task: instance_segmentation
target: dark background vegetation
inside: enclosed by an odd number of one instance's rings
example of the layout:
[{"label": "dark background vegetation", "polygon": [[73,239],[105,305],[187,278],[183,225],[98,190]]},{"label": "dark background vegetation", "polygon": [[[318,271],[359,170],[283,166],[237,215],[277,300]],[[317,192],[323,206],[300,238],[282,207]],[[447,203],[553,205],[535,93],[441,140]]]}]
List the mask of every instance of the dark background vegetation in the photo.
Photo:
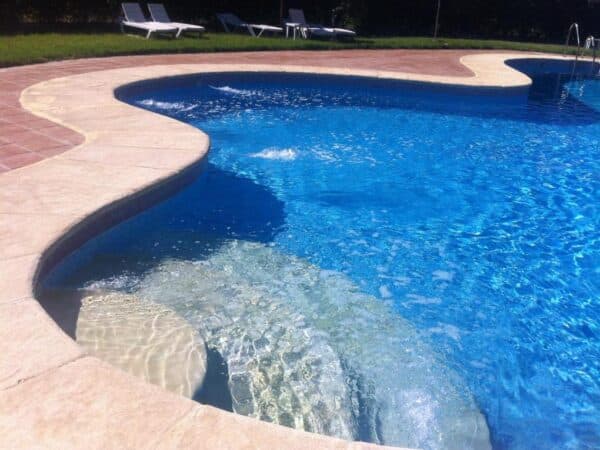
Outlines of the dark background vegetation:
[{"label": "dark background vegetation", "polygon": [[[449,37],[504,39],[544,42],[559,42],[564,40],[569,24],[575,21],[579,22],[584,36],[591,34],[600,35],[600,0],[441,0],[440,34]],[[286,0],[284,10],[290,7],[302,7],[310,21],[330,24],[333,8],[337,10],[337,24],[352,26],[364,35],[430,35],[432,31],[437,0]],[[0,0],[0,32],[69,31],[107,31],[116,29],[115,23],[118,19],[120,0]],[[163,0],[173,18],[204,24],[213,29],[218,29],[214,17],[215,12],[233,11],[246,20],[266,22],[275,24],[280,21],[280,0]]]}]

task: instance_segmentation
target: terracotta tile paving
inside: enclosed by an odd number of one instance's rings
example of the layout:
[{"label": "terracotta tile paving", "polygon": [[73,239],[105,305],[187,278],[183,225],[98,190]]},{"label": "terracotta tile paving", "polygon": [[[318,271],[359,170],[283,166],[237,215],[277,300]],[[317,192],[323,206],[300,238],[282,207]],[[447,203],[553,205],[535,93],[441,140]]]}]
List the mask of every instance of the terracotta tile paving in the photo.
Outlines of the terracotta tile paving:
[{"label": "terracotta tile paving", "polygon": [[45,157],[39,154],[32,152],[24,152],[26,153],[17,154],[9,156],[2,156],[1,163],[7,170],[14,169],[28,165],[39,161]]},{"label": "terracotta tile paving", "polygon": [[18,145],[11,143],[7,143],[9,144],[1,144],[0,147],[0,152],[3,156],[7,157],[29,152],[28,150]]},{"label": "terracotta tile paving", "polygon": [[236,63],[286,65],[297,65],[394,71],[463,77],[473,74],[459,62],[460,57],[477,51],[429,50],[349,50],[345,51],[291,51],[166,55],[132,56],[65,61],[4,69],[0,69],[0,173],[31,164],[69,149],[83,141],[82,137],[75,132],[33,115],[21,108],[19,98],[21,91],[32,84],[59,77],[106,69],[163,64],[200,63]]}]

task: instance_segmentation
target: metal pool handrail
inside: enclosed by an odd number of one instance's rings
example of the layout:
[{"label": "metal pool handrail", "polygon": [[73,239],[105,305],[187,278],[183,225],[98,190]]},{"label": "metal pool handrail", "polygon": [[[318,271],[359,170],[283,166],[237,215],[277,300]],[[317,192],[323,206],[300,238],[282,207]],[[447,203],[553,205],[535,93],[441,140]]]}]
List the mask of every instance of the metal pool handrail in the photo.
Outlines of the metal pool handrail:
[{"label": "metal pool handrail", "polygon": [[580,53],[581,47],[581,43],[578,23],[574,22],[576,23],[571,24],[568,31],[566,40],[565,45],[564,54],[566,54],[568,49],[570,40],[573,30],[575,30],[575,33],[577,45],[577,51],[575,57],[577,61],[578,58]]}]

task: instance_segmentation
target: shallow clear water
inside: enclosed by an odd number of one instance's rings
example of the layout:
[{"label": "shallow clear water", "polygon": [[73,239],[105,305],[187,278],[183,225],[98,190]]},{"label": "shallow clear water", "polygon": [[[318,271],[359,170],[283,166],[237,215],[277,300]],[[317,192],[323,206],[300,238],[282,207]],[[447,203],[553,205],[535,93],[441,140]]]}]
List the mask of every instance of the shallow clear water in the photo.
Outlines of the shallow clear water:
[{"label": "shallow clear water", "polygon": [[288,425],[343,437],[427,448],[485,448],[488,425],[494,449],[595,448],[600,447],[600,79],[538,74],[529,92],[481,92],[366,79],[264,74],[208,75],[135,86],[118,93],[123,100],[195,125],[211,135],[212,147],[206,172],[183,192],[96,239],[63,269],[57,284],[129,291],[167,305],[196,326],[225,363],[232,410]]}]

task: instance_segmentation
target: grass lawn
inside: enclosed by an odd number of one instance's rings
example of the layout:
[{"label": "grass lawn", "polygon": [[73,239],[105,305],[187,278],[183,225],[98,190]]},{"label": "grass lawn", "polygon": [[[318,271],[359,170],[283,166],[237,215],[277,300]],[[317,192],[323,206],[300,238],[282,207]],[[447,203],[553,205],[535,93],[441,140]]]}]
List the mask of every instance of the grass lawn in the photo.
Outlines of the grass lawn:
[{"label": "grass lawn", "polygon": [[309,49],[341,49],[362,48],[383,49],[404,48],[411,49],[438,48],[461,49],[497,49],[562,53],[564,49],[562,45],[554,45],[492,40],[480,40],[413,37],[359,38],[352,42],[339,42],[308,40],[296,40],[277,38],[253,38],[245,35],[208,33],[199,39],[190,37],[175,40],[156,38],[149,39],[117,33],[78,34],[68,33],[41,33],[35,34],[0,36],[0,67],[37,63],[63,59],[133,54],[181,53],[198,52]]}]

